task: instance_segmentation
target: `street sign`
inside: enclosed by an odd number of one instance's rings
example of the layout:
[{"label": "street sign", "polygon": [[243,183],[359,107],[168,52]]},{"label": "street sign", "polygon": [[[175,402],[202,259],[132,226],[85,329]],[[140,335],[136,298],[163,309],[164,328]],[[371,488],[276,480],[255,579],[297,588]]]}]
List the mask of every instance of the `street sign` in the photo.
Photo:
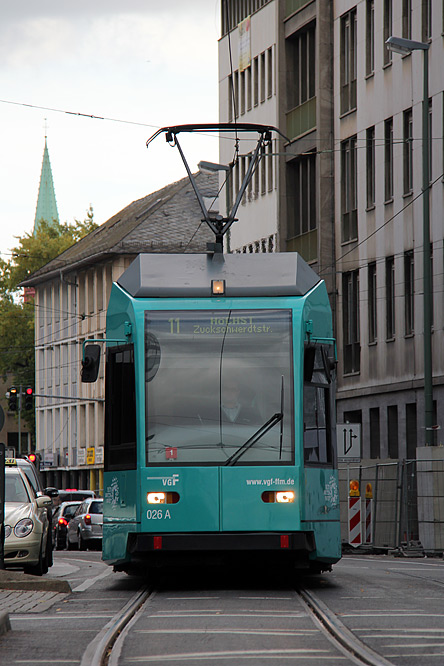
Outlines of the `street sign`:
[{"label": "street sign", "polygon": [[345,424],[337,424],[337,440],[338,462],[360,462],[361,458],[361,424],[353,423],[349,423]]}]

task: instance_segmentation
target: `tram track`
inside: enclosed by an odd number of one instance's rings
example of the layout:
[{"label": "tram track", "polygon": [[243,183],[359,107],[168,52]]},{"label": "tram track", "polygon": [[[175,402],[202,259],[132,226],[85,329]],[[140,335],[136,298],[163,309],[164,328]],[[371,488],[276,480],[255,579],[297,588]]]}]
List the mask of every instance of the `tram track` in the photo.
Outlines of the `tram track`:
[{"label": "tram track", "polygon": [[297,588],[297,592],[303,605],[329,640],[334,643],[340,651],[351,659],[356,664],[362,666],[393,666],[393,664],[378,653],[373,650],[364,643],[351,631],[345,626],[335,613],[328,608],[319,598],[310,591],[303,588]]},{"label": "tram track", "polygon": [[137,612],[148,600],[154,594],[153,589],[147,586],[143,586],[105,626],[89,644],[83,655],[80,666],[106,666],[114,644],[119,635]]},{"label": "tram track", "polygon": [[[391,662],[365,644],[351,631],[347,628],[333,611],[310,590],[300,587],[295,590],[299,601],[316,626],[336,648],[353,663],[359,666],[394,666]],[[143,586],[107,624],[91,642],[84,653],[80,666],[112,666],[118,663],[121,646],[130,631],[130,626],[135,622],[135,616],[142,612],[148,602],[154,599],[157,592],[148,586]]]}]

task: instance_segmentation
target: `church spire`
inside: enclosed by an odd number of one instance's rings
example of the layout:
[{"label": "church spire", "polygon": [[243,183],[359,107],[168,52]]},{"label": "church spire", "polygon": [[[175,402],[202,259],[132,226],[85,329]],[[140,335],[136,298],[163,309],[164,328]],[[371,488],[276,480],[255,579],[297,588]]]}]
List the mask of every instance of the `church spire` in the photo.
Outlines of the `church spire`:
[{"label": "church spire", "polygon": [[34,236],[38,230],[42,220],[46,221],[49,225],[54,225],[59,223],[59,219],[55,194],[51,167],[47,145],[47,138],[45,135],[45,143],[42,166],[37,204],[34,225]]}]

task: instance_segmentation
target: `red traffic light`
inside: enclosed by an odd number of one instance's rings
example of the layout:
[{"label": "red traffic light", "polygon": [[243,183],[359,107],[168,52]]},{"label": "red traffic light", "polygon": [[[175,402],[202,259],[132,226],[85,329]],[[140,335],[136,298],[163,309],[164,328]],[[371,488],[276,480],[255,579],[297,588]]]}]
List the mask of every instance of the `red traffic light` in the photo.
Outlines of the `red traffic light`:
[{"label": "red traffic light", "polygon": [[33,389],[32,387],[28,387],[27,389],[26,387],[26,395],[31,396],[33,395]]},{"label": "red traffic light", "polygon": [[28,460],[33,463],[35,464],[37,460],[37,455],[34,453],[30,453],[28,456]]}]

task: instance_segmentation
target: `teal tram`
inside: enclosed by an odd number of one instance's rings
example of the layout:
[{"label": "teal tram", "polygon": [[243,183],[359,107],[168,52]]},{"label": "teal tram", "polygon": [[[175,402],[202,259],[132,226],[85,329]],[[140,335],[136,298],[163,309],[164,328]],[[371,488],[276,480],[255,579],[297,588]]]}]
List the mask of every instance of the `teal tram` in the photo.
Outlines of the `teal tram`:
[{"label": "teal tram", "polygon": [[[331,312],[325,284],[298,254],[224,254],[217,253],[176,255],[140,254],[112,287],[107,316],[106,343],[105,442],[103,560],[119,571],[130,572],[177,564],[262,562],[318,572],[329,570],[341,555],[338,479],[336,466],[334,402],[335,354]],[[84,357],[85,382],[90,368],[99,361],[99,345],[87,345]]]}]

